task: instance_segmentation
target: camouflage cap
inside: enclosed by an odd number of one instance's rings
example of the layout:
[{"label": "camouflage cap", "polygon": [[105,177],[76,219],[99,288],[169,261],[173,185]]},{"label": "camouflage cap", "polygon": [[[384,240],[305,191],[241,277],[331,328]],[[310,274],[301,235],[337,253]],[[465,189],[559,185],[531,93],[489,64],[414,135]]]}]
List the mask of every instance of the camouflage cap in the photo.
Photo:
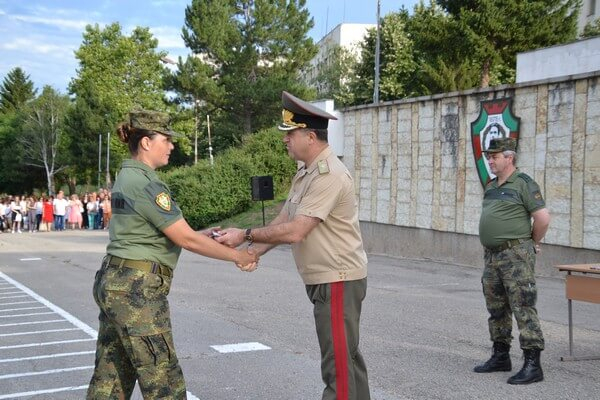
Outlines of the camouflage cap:
[{"label": "camouflage cap", "polygon": [[491,139],[488,149],[483,151],[485,153],[495,153],[507,151],[511,151],[516,152],[517,142],[514,138],[499,138],[495,139]]},{"label": "camouflage cap", "polygon": [[136,110],[129,112],[130,126],[137,129],[143,129],[157,132],[167,136],[172,136],[179,137],[181,135],[171,130],[170,125],[170,119],[169,114],[157,111],[141,110]]}]

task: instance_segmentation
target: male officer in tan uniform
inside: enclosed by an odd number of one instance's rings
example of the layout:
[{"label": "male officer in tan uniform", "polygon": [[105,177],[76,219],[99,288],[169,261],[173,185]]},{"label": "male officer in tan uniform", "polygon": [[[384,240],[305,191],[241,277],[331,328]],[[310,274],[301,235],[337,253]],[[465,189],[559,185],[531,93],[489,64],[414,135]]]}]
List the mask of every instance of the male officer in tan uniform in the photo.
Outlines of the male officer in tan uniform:
[{"label": "male officer in tan uniform", "polygon": [[316,107],[283,91],[283,121],[278,128],[285,133],[284,142],[291,157],[303,163],[293,180],[287,200],[280,214],[266,227],[243,230],[234,228],[222,231],[223,236],[216,240],[231,246],[237,246],[246,241],[252,244],[258,254],[263,254],[278,244],[291,243],[296,265],[306,287],[308,297],[314,305],[314,314],[318,339],[320,344],[322,377],[326,386],[323,392],[322,400],[370,400],[366,366],[359,349],[359,324],[362,302],[366,294],[367,278],[367,259],[363,248],[358,218],[357,202],[353,180],[348,170],[332,151],[327,142],[327,132],[328,120],[337,118]]}]

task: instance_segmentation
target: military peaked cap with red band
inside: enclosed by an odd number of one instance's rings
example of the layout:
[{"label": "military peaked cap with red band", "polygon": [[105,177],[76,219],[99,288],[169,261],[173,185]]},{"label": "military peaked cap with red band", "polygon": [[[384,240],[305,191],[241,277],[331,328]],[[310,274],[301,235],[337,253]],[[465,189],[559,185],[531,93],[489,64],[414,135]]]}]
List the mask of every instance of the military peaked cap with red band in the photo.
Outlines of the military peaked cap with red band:
[{"label": "military peaked cap with red band", "polygon": [[337,120],[336,117],[313,105],[296,97],[286,91],[282,91],[282,103],[283,107],[282,116],[282,122],[277,128],[282,131],[287,131],[299,128],[318,129],[327,129],[329,119]]}]

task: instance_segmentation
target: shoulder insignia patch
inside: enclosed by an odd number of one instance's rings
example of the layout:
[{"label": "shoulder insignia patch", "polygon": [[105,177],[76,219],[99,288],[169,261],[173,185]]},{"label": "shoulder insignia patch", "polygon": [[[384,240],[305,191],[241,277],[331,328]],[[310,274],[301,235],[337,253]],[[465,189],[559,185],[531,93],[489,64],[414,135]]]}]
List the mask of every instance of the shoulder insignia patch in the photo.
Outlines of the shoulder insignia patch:
[{"label": "shoulder insignia patch", "polygon": [[533,196],[537,201],[542,200],[542,196],[540,192],[538,191],[536,191]]},{"label": "shoulder insignia patch", "polygon": [[162,209],[166,211],[171,211],[171,199],[168,193],[164,192],[160,192],[155,198],[155,201],[158,206]]},{"label": "shoulder insignia patch", "polygon": [[317,164],[319,172],[319,174],[326,174],[330,172],[330,170],[328,165],[327,160],[319,160]]}]

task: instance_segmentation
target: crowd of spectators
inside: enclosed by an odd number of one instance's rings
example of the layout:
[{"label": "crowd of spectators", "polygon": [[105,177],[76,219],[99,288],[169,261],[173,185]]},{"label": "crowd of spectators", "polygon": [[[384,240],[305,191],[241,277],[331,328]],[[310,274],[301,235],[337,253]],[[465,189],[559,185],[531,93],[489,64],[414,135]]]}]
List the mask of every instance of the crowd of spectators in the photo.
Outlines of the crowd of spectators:
[{"label": "crowd of spectators", "polygon": [[44,194],[40,196],[32,195],[14,196],[8,195],[0,198],[0,233],[22,233],[23,231],[32,233],[42,231],[64,231],[65,229],[78,230],[88,229],[90,230],[107,229],[112,215],[111,206],[111,192],[106,189],[101,189],[97,192],[86,193],[81,196],[74,194],[67,198],[62,190],[55,195],[48,196]]}]

